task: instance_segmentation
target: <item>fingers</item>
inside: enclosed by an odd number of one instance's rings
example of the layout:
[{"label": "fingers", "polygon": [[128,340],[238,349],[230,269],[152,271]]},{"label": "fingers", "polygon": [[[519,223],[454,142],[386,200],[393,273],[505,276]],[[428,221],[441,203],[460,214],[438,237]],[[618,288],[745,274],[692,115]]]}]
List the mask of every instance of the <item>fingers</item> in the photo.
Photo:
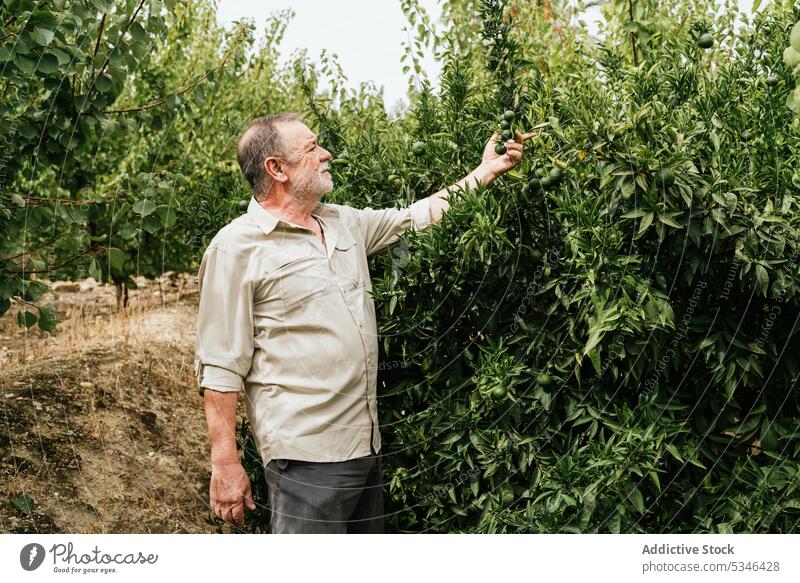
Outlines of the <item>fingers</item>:
[{"label": "fingers", "polygon": [[523,145],[520,143],[510,140],[505,142],[504,143],[504,147],[505,146],[507,150],[513,150],[521,152],[523,151]]},{"label": "fingers", "polygon": [[238,504],[232,508],[231,515],[232,523],[238,527],[242,527],[244,523],[244,517],[243,515],[244,509],[242,504]]},{"label": "fingers", "polygon": [[230,524],[235,524],[234,511],[236,507],[226,507],[223,512],[222,519],[226,522]]},{"label": "fingers", "polygon": [[534,130],[534,131],[518,134],[514,137],[519,138],[519,142],[523,142],[529,139],[538,135],[540,131],[541,130]]},{"label": "fingers", "polygon": [[255,510],[256,506],[252,498],[252,492],[250,484],[248,483],[247,488],[244,494],[244,502],[248,509]]},{"label": "fingers", "polygon": [[512,160],[515,165],[521,161],[523,156],[522,151],[520,150],[507,149],[506,155]]}]

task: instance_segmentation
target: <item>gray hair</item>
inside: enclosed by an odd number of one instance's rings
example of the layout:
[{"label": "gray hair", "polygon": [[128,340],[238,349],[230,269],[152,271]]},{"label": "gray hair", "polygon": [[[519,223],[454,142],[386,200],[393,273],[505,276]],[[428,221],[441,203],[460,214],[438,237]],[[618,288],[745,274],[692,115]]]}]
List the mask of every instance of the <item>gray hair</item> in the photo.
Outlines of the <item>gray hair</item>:
[{"label": "gray hair", "polygon": [[254,118],[237,141],[237,160],[242,172],[250,185],[254,196],[258,200],[263,199],[271,186],[268,175],[264,166],[264,160],[269,157],[285,157],[288,153],[288,146],[283,135],[278,128],[279,124],[303,120],[299,114],[287,112]]}]

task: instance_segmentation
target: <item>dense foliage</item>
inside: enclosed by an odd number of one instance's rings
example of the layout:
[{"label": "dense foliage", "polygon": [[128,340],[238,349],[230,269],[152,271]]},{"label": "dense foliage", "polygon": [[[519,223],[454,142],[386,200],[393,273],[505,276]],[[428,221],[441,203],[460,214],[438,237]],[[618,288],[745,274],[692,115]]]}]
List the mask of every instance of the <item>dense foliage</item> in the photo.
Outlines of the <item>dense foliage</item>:
[{"label": "dense foliage", "polygon": [[346,113],[312,102],[316,120],[338,159],[334,200],[369,205],[404,204],[452,183],[477,164],[486,136],[501,129],[501,113],[514,110],[514,131],[542,127],[520,168],[486,189],[460,192],[442,222],[423,234],[409,233],[392,251],[373,259],[373,280],[383,349],[379,391],[391,530],[410,532],[784,532],[797,531],[800,403],[795,386],[800,367],[798,335],[798,125],[785,101],[793,80],[781,57],[796,13],[774,5],[737,33],[712,13],[683,22],[659,6],[658,32],[644,39],[620,17],[605,46],[585,45],[569,59],[529,60],[536,28],[520,29],[502,3],[487,0],[480,8],[483,44],[466,54],[451,49],[438,95],[424,86],[407,117],[391,121],[374,109]]},{"label": "dense foliage", "polygon": [[232,149],[241,126],[255,115],[293,108],[302,98],[289,70],[277,67],[277,48],[290,15],[279,12],[268,22],[260,46],[256,46],[253,24],[243,23],[227,31],[218,26],[212,5],[204,2],[57,1],[46,3],[16,0],[0,7],[0,76],[4,97],[0,106],[0,134],[5,148],[0,163],[0,233],[0,315],[17,302],[19,323],[51,331],[56,326],[53,311],[34,302],[47,290],[43,279],[94,277],[98,281],[113,281],[122,290],[134,285],[131,275],[156,276],[166,270],[191,270],[213,231],[238,212],[236,204],[244,193]]}]

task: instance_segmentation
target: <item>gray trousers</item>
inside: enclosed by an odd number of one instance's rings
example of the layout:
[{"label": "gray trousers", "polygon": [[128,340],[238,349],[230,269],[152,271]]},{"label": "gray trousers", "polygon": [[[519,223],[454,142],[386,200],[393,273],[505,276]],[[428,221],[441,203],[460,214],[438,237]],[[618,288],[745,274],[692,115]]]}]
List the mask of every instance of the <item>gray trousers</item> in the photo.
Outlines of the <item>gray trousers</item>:
[{"label": "gray trousers", "polygon": [[380,453],[341,462],[311,462],[282,459],[272,459],[264,470],[271,512],[270,523],[270,533],[384,533],[384,528],[381,465]]}]

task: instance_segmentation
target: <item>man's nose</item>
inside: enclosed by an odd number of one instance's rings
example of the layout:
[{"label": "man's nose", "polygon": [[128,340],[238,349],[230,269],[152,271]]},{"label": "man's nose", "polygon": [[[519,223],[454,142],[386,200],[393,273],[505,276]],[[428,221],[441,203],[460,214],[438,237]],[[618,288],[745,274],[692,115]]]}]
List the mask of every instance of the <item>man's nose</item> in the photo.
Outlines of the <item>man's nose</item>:
[{"label": "man's nose", "polygon": [[324,162],[329,160],[332,158],[331,154],[327,149],[323,148],[321,148],[320,157],[320,161]]}]

